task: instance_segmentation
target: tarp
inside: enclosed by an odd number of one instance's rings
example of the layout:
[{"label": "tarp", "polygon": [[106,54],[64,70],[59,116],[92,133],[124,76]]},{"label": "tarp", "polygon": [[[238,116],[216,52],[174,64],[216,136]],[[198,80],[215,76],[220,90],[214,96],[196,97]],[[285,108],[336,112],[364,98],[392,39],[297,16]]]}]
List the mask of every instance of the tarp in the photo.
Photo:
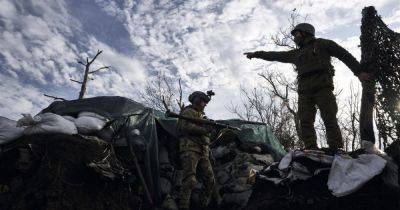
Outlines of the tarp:
[{"label": "tarp", "polygon": [[[225,124],[237,127],[242,131],[236,132],[237,138],[242,142],[248,142],[261,143],[267,147],[267,153],[272,155],[275,160],[279,160],[287,153],[284,148],[268,126],[263,123],[247,121],[236,119],[230,119],[226,120],[217,120],[216,122]],[[158,117],[159,124],[170,134],[176,137],[176,124],[177,120],[173,118],[166,118],[162,112],[156,111],[155,113]]]},{"label": "tarp", "polygon": [[[118,134],[120,138],[124,135],[131,135],[131,132],[117,132],[122,130],[126,131],[138,129],[145,142],[145,149],[143,161],[145,165],[143,171],[150,191],[157,203],[161,200],[159,157],[158,147],[160,142],[164,141],[164,144],[169,144],[169,148],[177,146],[176,132],[176,127],[177,119],[165,117],[163,112],[146,107],[141,104],[127,98],[115,96],[102,96],[78,100],[53,102],[50,106],[43,110],[42,113],[49,112],[61,115],[70,115],[76,117],[81,111],[87,111],[96,113],[106,117],[113,123],[111,125]],[[272,132],[265,124],[238,120],[221,120],[217,122],[229,124],[243,129],[236,134],[240,141],[246,141],[262,143],[267,147],[269,153],[277,160],[284,156],[286,152]],[[173,159],[177,157],[177,153]]]}]

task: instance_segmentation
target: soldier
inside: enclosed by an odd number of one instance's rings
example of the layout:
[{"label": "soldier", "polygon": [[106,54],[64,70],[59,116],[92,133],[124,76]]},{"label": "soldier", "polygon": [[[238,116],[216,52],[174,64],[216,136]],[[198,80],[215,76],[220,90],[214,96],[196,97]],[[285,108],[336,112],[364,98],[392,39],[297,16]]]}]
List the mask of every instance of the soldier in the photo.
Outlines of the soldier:
[{"label": "soldier", "polygon": [[311,24],[305,23],[299,23],[291,32],[298,48],[290,51],[271,51],[267,52],[263,51],[250,52],[244,53],[248,59],[257,58],[263,59],[269,61],[277,61],[285,63],[291,63],[295,65],[298,76],[298,113],[300,121],[301,133],[300,137],[304,144],[306,149],[317,149],[316,132],[315,134],[314,124],[317,106],[319,108],[326,130],[328,147],[334,151],[343,147],[342,135],[339,128],[336,116],[338,108],[333,91],[334,87],[333,83],[334,69],[331,63],[331,56],[336,57],[346,64],[361,81],[366,81],[371,79],[371,75],[361,71],[359,62],[347,51],[332,40],[319,38],[315,38],[315,29]]},{"label": "soldier", "polygon": [[[200,205],[201,209],[205,209],[207,207],[215,182],[212,168],[209,157],[210,151],[209,145],[210,143],[210,129],[206,127],[195,124],[188,121],[179,119],[177,127],[180,138],[179,146],[180,148],[180,156],[183,173],[182,185],[180,193],[179,208],[182,209],[189,209],[191,193],[197,182],[196,176],[197,168],[202,176],[204,187],[200,195]],[[209,95],[199,91],[195,91],[188,97],[192,105],[187,106],[181,110],[181,115],[193,118],[205,118],[204,109],[207,104],[211,99]]]}]

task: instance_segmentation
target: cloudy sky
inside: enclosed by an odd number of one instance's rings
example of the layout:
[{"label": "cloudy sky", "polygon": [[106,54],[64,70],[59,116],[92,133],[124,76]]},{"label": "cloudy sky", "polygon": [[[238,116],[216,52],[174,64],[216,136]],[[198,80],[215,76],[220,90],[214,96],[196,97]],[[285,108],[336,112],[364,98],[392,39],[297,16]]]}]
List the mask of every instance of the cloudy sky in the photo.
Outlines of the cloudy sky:
[{"label": "cloudy sky", "polygon": [[[70,81],[70,78],[81,80],[83,68],[76,61],[93,56],[98,49],[105,51],[93,66],[110,65],[112,71],[105,71],[94,76],[94,80],[89,83],[88,96],[117,95],[128,97],[134,100],[139,100],[137,94],[147,81],[152,79],[158,70],[174,78],[181,78],[187,94],[191,90],[206,90],[213,89],[217,94],[206,110],[211,117],[221,119],[233,117],[225,108],[230,102],[237,103],[240,97],[239,86],[256,87],[264,83],[257,74],[271,67],[266,61],[247,60],[241,53],[256,50],[274,50],[270,37],[278,31],[279,27],[286,26],[291,11],[295,8],[303,15],[308,17],[308,21],[316,26],[317,36],[335,40],[360,59],[359,43],[361,11],[364,6],[374,5],[387,24],[396,31],[400,31],[400,5],[397,0],[335,0],[203,0],[199,1],[191,0],[158,1],[142,0],[0,0],[0,116],[18,119],[21,113],[35,114],[53,101],[43,96],[44,93],[69,99],[77,98],[79,85]],[[351,81],[356,82],[349,69],[339,62],[335,62],[336,72],[335,80],[338,84],[338,88],[347,89]],[[273,68],[294,78],[294,74],[290,65],[274,64]]]}]

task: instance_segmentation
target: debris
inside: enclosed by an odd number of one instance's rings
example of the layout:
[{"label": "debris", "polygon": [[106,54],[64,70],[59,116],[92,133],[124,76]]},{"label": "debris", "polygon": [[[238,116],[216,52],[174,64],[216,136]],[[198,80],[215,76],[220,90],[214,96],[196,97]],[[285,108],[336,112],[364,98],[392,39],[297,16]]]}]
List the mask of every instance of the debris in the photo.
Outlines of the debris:
[{"label": "debris", "polygon": [[[291,151],[278,163],[271,165],[258,173],[252,196],[250,198],[246,209],[257,209],[261,208],[270,209],[278,209],[282,210],[289,209],[377,209],[385,208],[390,209],[397,209],[400,207],[398,202],[399,190],[399,186],[392,183],[397,180],[392,178],[398,174],[394,170],[396,167],[389,166],[395,163],[388,158],[384,158],[375,154],[366,154],[362,150],[354,152],[357,156],[352,157],[353,153],[347,154],[342,152],[333,156],[321,151],[314,151],[307,150],[303,151]],[[385,182],[385,176],[392,177],[390,185]]]}]

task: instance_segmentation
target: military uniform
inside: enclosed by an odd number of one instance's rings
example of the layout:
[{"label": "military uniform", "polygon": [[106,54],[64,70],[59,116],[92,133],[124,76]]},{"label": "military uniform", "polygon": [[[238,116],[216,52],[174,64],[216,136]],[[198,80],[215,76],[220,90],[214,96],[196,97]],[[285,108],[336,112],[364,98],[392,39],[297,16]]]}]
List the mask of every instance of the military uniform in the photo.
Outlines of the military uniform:
[{"label": "military uniform", "polygon": [[[200,205],[207,206],[212,192],[215,180],[209,157],[210,150],[209,145],[210,143],[209,130],[203,127],[185,120],[178,120],[178,131],[180,138],[179,146],[180,148],[180,156],[183,173],[182,185],[180,195],[179,208],[184,209],[188,209],[190,205],[190,201],[191,193],[197,182],[196,176],[197,167],[201,175],[201,179],[203,180],[204,188],[200,195]],[[186,107],[181,111],[181,115],[193,118],[204,118],[204,112],[198,109],[195,106],[191,105]]]},{"label": "military uniform", "polygon": [[317,148],[316,136],[314,126],[316,111],[316,106],[318,107],[325,125],[327,134],[327,142],[330,148],[334,149],[341,148],[343,144],[341,133],[338,124],[336,116],[338,109],[333,91],[334,87],[333,83],[334,69],[331,63],[331,56],[336,57],[347,65],[353,72],[357,76],[360,72],[360,64],[349,52],[331,40],[316,38],[312,36],[307,36],[304,41],[303,46],[298,49],[277,52],[271,51],[268,52],[262,51],[253,52],[252,57],[259,58],[270,61],[277,61],[285,63],[291,63],[295,65],[298,76],[298,111],[301,129],[301,139],[304,143],[306,148]]}]

